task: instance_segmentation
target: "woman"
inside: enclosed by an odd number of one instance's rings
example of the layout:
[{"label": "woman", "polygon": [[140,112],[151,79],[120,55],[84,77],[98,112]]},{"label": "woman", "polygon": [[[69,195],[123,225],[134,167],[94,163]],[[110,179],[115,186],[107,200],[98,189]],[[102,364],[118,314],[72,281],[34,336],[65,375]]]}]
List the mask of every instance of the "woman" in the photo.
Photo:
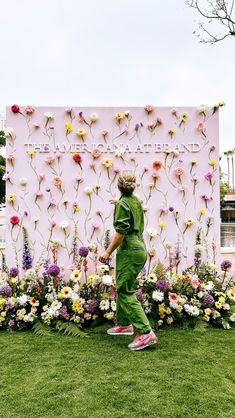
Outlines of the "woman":
[{"label": "woman", "polygon": [[136,288],[136,277],[143,267],[146,261],[147,255],[145,245],[143,238],[144,222],[144,216],[143,209],[140,202],[137,197],[133,195],[136,185],[136,177],[131,171],[125,171],[118,177],[118,188],[121,193],[119,201],[115,202],[114,221],[114,228],[116,232],[108,248],[98,259],[102,262],[106,262],[114,250],[118,247],[116,258],[116,285],[117,289],[116,314],[117,325],[106,332],[110,335],[128,335],[137,334],[133,342],[127,346],[132,350],[140,350],[151,345],[156,343],[157,338],[152,330],[148,320],[140,303],[136,298],[135,294]]}]

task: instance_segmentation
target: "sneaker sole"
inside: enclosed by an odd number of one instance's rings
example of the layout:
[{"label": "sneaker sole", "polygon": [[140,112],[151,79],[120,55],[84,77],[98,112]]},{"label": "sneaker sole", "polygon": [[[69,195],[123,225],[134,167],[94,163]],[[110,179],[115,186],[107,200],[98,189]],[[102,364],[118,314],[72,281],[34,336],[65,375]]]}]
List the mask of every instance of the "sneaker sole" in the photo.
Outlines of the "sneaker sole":
[{"label": "sneaker sole", "polygon": [[140,347],[131,348],[127,347],[132,351],[138,351],[151,346],[157,343],[157,339],[155,340],[154,340],[145,345],[144,345]]},{"label": "sneaker sole", "polygon": [[122,332],[116,333],[115,332],[111,333],[113,332],[109,333],[107,331],[107,335],[117,336],[120,335],[134,335],[134,332]]}]

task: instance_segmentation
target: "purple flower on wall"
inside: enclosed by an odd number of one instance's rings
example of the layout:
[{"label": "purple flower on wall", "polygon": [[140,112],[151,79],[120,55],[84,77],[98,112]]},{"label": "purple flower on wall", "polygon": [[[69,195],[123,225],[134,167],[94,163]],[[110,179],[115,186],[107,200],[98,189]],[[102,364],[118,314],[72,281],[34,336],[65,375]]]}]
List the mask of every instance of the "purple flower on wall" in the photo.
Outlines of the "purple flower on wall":
[{"label": "purple flower on wall", "polygon": [[85,257],[83,258],[87,257],[87,256],[89,252],[88,248],[83,246],[79,248],[79,253],[80,257]]},{"label": "purple flower on wall", "polygon": [[32,258],[29,243],[28,237],[28,233],[25,227],[22,227],[23,233],[23,251],[22,264],[22,268],[25,270],[32,268]]},{"label": "purple flower on wall", "polygon": [[54,264],[53,264],[49,266],[47,270],[47,273],[53,277],[57,277],[59,275],[60,271],[60,269],[58,265]]},{"label": "purple flower on wall", "polygon": [[19,269],[16,267],[12,267],[11,269],[10,267],[9,276],[11,278],[17,277],[19,273]]}]

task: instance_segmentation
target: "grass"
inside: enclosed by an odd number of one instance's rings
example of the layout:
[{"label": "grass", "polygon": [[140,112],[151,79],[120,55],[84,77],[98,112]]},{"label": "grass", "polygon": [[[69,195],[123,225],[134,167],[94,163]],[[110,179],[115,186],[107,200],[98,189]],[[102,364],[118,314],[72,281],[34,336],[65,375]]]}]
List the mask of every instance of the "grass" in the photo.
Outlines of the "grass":
[{"label": "grass", "polygon": [[130,352],[126,347],[133,337],[112,337],[105,334],[106,326],[89,331],[90,338],[74,338],[55,333],[52,337],[38,337],[29,332],[0,333],[1,357],[0,418],[114,418],[118,417],[133,418],[235,418],[235,403],[234,399],[235,387],[235,330],[210,329],[204,332],[178,329],[160,330],[159,335],[159,342],[156,348],[152,347],[144,351]]}]

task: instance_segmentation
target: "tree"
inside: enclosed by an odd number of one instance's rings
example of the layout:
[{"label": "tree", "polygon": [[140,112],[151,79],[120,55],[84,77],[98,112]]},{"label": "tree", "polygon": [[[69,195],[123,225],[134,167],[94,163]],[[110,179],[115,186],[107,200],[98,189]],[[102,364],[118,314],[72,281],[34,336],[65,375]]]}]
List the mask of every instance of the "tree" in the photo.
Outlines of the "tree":
[{"label": "tree", "polygon": [[[186,4],[190,7],[196,9],[204,20],[199,22],[199,28],[203,35],[198,34],[200,42],[214,44],[223,40],[228,37],[235,37],[235,16],[233,16],[234,8],[234,0],[192,0],[186,0]],[[216,33],[216,26],[220,27],[220,32]],[[195,30],[193,34],[197,33]]]}]

